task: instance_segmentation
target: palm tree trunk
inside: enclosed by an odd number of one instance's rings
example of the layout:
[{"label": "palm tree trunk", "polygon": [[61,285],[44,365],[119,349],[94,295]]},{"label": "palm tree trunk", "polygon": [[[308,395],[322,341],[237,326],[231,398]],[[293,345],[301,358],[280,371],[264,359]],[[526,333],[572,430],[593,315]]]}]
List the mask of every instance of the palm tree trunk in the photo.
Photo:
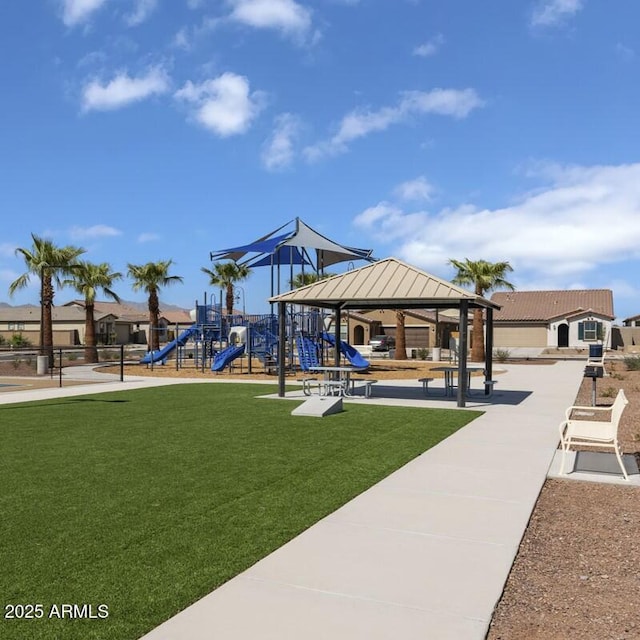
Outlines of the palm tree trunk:
[{"label": "palm tree trunk", "polygon": [[151,347],[149,348],[153,351],[159,350],[159,333],[157,329],[159,321],[159,301],[157,291],[154,290],[149,293],[148,305],[149,309],[149,322],[150,340],[149,340]]},{"label": "palm tree trunk", "polygon": [[484,337],[483,309],[475,308],[473,314],[473,342],[471,352],[471,362],[484,362],[485,358]]},{"label": "palm tree trunk", "polygon": [[226,289],[226,300],[227,316],[233,316],[234,294],[234,288],[232,283],[228,283]]},{"label": "palm tree trunk", "polygon": [[396,310],[396,339],[395,360],[407,360],[406,347],[405,320],[405,313],[401,310]]},{"label": "palm tree trunk", "polygon": [[54,294],[51,275],[45,272],[43,275],[43,292],[42,301],[43,341],[42,348],[43,354],[48,356],[49,360],[49,368],[53,367],[54,363],[53,350],[53,337],[52,314],[53,300]]},{"label": "palm tree trunk", "polygon": [[85,309],[85,342],[84,359],[85,363],[96,363],[99,361],[96,343],[96,338],[94,314],[94,305],[86,304]]}]

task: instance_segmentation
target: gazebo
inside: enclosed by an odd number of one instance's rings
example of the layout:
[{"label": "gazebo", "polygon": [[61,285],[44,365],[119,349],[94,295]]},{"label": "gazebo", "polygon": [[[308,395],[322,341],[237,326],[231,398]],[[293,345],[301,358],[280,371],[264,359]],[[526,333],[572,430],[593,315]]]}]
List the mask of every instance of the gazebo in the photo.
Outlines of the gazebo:
[{"label": "gazebo", "polygon": [[[278,304],[279,331],[278,362],[285,363],[286,327],[286,306],[292,304],[332,309],[338,319],[343,310],[384,309],[459,309],[459,325],[460,331],[458,371],[457,407],[464,407],[467,390],[467,346],[468,318],[470,309],[481,308],[486,310],[486,346],[485,381],[491,380],[492,372],[493,328],[493,314],[500,306],[486,299],[392,257],[373,263],[270,298],[269,302]],[[285,369],[280,365],[278,376],[278,396],[285,397]],[[340,323],[335,321],[335,363],[339,365]],[[484,392],[488,393],[487,385]]]}]

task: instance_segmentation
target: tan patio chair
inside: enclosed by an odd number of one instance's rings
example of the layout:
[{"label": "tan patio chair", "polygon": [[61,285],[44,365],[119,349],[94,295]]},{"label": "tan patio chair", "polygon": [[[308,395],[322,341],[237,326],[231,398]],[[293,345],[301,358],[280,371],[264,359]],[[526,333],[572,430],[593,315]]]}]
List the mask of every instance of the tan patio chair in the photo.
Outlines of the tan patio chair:
[{"label": "tan patio chair", "polygon": [[[613,405],[606,407],[571,406],[566,411],[566,418],[560,425],[560,439],[563,453],[560,474],[564,474],[565,460],[566,455],[572,447],[601,447],[610,448],[614,450],[624,478],[628,481],[628,476],[624,466],[618,443],[618,430],[621,417],[628,402],[623,390],[619,389]],[[578,411],[592,415],[596,412],[611,412],[608,420],[604,421],[575,419],[571,417],[574,411]]]}]

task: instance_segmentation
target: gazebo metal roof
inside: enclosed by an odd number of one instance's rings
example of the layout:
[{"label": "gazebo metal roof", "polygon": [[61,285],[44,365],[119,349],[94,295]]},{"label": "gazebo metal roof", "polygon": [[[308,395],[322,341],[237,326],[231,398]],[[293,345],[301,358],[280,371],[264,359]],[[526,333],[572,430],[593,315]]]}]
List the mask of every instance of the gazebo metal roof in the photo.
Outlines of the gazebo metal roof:
[{"label": "gazebo metal roof", "polygon": [[320,307],[348,309],[387,308],[451,308],[458,307],[462,301],[466,301],[470,308],[478,307],[500,309],[500,305],[394,258],[390,257],[379,261],[270,298],[271,303],[282,302]]}]

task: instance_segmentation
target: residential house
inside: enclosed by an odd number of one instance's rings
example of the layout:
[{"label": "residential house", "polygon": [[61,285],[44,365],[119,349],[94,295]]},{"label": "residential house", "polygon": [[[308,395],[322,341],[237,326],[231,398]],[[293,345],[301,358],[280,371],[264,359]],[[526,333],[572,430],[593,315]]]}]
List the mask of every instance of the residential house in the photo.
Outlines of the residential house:
[{"label": "residential house", "polygon": [[[28,305],[13,307],[0,307],[0,333],[8,342],[14,334],[21,334],[32,344],[37,346],[40,342],[40,330],[41,310],[39,306]],[[76,307],[60,306],[53,306],[52,311],[53,335],[54,346],[69,346],[80,345],[84,343],[85,329],[85,315],[84,310]],[[117,318],[109,312],[96,312],[95,317],[96,325],[102,328],[104,335],[111,335]]]},{"label": "residential house", "polygon": [[[436,318],[436,311],[413,309],[406,309],[405,314],[405,328],[406,348],[411,349],[428,348],[436,346],[436,329],[440,335],[439,346],[448,346],[450,335],[458,330],[458,318],[451,317],[444,311],[439,311]],[[397,319],[395,310],[389,309],[380,309],[376,310],[363,310],[359,312],[351,312],[343,314],[343,334],[349,336],[347,341],[354,345],[367,345],[373,336],[383,334],[396,338]],[[348,324],[348,332],[344,325]]]},{"label": "residential house", "polygon": [[594,343],[603,343],[610,348],[614,316],[612,291],[607,289],[574,290],[519,291],[511,292],[495,292],[491,298],[492,302],[500,305],[502,309],[494,311],[494,347],[499,348],[524,347],[585,348]]}]

